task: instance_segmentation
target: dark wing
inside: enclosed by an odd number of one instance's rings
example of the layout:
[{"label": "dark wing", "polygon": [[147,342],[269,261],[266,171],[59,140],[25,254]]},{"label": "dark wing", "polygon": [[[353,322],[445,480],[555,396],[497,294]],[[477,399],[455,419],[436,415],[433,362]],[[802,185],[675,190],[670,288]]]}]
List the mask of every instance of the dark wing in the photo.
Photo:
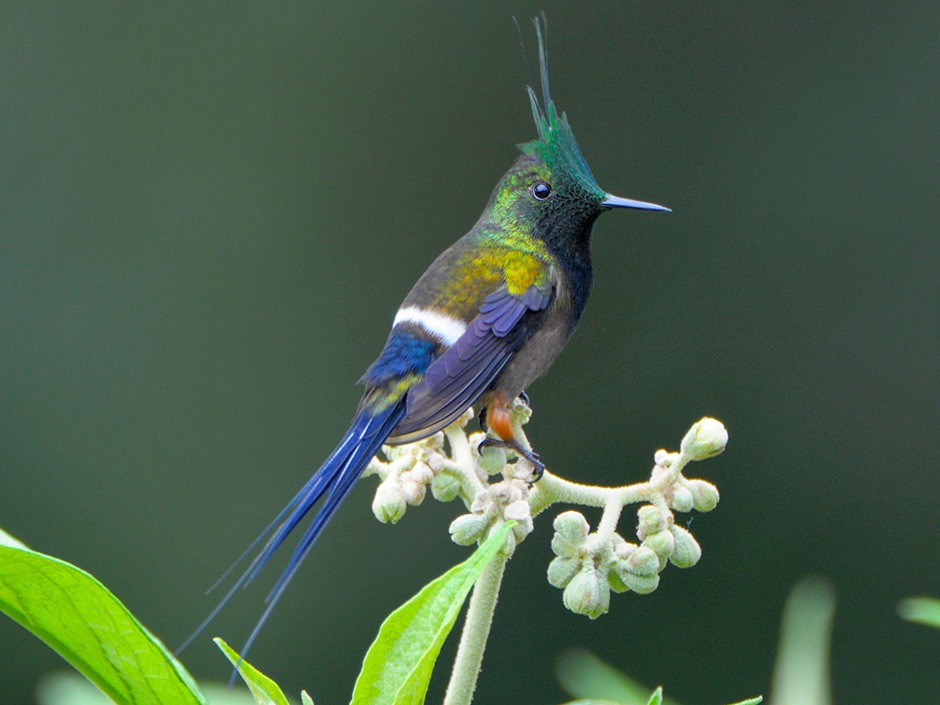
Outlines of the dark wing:
[{"label": "dark wing", "polygon": [[427,368],[424,378],[409,391],[405,416],[396,427],[388,440],[399,444],[426,437],[454,421],[484,393],[513,356],[536,331],[554,297],[555,288],[548,278],[517,295],[510,294],[505,285],[485,298],[476,316],[459,339]]}]

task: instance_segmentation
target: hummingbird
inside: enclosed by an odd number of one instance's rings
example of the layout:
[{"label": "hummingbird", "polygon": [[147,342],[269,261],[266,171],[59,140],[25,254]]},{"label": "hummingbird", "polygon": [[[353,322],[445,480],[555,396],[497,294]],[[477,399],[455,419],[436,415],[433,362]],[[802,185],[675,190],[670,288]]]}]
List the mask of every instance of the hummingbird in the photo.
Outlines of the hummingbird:
[{"label": "hummingbird", "polygon": [[545,468],[538,457],[515,439],[509,411],[511,402],[548,369],[579,323],[592,286],[591,235],[595,220],[604,212],[619,208],[669,212],[662,205],[613,196],[599,187],[577,143],[565,113],[560,113],[550,96],[544,18],[535,17],[541,84],[541,100],[532,87],[526,87],[538,137],[519,146],[520,154],[498,182],[481,215],[470,231],[439,255],[417,281],[397,311],[385,346],[360,380],[365,389],[348,431],[320,467],[220,580],[257,550],[244,572],[193,635],[179,649],[185,648],[211,621],[238,590],[253,581],[315,504],[323,500],[267,597],[267,605],[241,652],[244,657],[316,540],[381,446],[416,442],[445,428],[472,406],[482,410],[480,416],[490,444],[503,446],[532,462],[534,482]]}]

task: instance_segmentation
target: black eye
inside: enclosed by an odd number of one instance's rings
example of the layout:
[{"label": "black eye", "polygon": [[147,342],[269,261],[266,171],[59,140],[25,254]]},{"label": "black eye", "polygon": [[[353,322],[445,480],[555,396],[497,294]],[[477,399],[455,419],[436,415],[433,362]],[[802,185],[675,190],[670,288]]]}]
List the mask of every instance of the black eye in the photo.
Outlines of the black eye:
[{"label": "black eye", "polygon": [[550,185],[543,181],[539,181],[531,186],[531,193],[536,200],[543,201],[549,198],[552,193],[552,189]]}]

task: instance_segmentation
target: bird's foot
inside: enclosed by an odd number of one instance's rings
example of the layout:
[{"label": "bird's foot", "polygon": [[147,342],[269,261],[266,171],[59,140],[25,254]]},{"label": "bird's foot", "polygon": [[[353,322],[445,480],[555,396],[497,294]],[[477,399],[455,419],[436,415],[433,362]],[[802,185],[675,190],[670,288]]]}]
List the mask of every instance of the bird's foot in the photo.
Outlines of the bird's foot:
[{"label": "bird's foot", "polygon": [[545,466],[541,461],[539,455],[533,451],[524,447],[517,440],[504,440],[496,438],[487,437],[480,443],[479,448],[492,447],[510,449],[530,463],[533,468],[533,474],[530,485],[540,480],[543,475],[545,470]]}]

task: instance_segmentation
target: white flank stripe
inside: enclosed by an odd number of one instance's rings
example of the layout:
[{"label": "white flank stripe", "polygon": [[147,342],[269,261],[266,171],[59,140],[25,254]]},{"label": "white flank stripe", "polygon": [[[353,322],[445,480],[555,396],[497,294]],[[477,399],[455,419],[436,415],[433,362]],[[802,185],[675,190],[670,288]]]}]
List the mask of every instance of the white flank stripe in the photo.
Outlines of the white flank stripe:
[{"label": "white flank stripe", "polygon": [[393,326],[402,323],[411,323],[419,326],[439,339],[448,346],[452,346],[466,330],[466,325],[460,320],[447,315],[413,306],[400,308],[396,315]]}]

